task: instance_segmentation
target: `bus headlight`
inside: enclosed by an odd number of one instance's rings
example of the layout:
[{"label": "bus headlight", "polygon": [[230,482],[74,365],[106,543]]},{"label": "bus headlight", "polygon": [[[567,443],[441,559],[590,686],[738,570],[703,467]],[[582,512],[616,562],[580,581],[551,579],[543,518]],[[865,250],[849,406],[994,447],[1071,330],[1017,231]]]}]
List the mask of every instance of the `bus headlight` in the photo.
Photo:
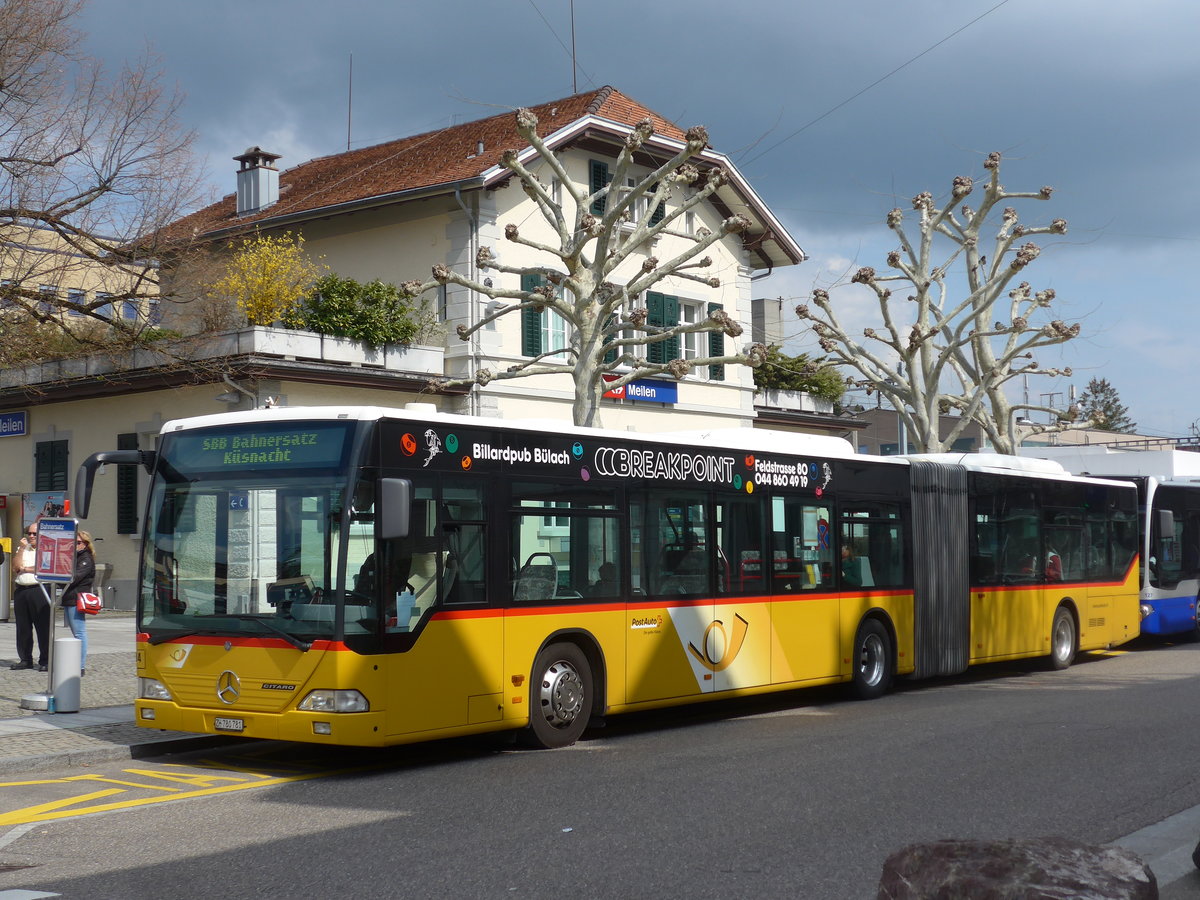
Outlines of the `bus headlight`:
[{"label": "bus headlight", "polygon": [[297,707],[301,710],[319,712],[352,713],[369,711],[369,702],[358,690],[314,690],[304,697]]},{"label": "bus headlight", "polygon": [[138,693],[139,699],[156,700],[165,700],[169,701],[173,699],[171,693],[160,681],[151,678],[139,677],[139,689]]},{"label": "bus headlight", "polygon": [[1150,616],[1153,611],[1153,607],[1148,604],[1143,604],[1139,606],[1140,618],[1143,620]]}]

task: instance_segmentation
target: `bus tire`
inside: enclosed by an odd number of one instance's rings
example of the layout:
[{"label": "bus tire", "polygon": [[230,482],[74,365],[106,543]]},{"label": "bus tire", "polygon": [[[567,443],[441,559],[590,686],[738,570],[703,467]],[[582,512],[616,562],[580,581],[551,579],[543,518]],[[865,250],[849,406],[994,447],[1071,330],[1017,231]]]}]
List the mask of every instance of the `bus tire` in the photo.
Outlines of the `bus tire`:
[{"label": "bus tire", "polygon": [[533,667],[529,698],[530,706],[530,725],[525,735],[525,742],[531,746],[549,749],[565,747],[576,742],[588,725],[593,701],[593,683],[591,669],[585,655],[577,645],[563,642],[549,645],[538,654]]},{"label": "bus tire", "polygon": [[1064,670],[1072,664],[1076,655],[1077,641],[1076,629],[1074,617],[1066,606],[1059,606],[1056,610],[1052,623],[1051,640],[1050,665],[1055,670]]},{"label": "bus tire", "polygon": [[854,641],[852,689],[856,697],[863,700],[875,699],[885,694],[892,682],[894,666],[891,638],[883,624],[872,617],[861,622]]}]

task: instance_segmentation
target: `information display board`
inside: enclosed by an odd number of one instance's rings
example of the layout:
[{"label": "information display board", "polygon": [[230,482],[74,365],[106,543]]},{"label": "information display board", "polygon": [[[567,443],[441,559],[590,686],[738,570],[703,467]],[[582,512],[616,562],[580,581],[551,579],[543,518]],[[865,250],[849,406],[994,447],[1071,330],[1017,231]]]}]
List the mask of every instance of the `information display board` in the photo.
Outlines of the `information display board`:
[{"label": "information display board", "polygon": [[66,584],[73,580],[75,572],[77,521],[72,518],[60,518],[44,517],[37,521],[35,577],[41,582]]}]

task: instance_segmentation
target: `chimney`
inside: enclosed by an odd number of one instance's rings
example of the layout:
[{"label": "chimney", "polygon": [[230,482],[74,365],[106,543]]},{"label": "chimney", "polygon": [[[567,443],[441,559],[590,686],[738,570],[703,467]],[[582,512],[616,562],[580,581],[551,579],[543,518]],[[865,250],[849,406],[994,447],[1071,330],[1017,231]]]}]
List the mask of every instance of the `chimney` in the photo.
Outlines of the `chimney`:
[{"label": "chimney", "polygon": [[242,215],[255,212],[276,202],[279,197],[279,175],[274,163],[281,155],[266,152],[257,145],[249,148],[242,154],[233,158],[241,164],[237,174],[237,214]]}]

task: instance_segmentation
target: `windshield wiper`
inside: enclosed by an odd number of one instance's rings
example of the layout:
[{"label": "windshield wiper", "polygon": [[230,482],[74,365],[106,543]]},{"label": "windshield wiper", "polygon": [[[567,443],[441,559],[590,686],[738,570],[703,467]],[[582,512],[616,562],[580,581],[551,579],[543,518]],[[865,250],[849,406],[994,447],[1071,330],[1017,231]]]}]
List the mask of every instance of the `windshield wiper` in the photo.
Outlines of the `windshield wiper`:
[{"label": "windshield wiper", "polygon": [[151,635],[148,640],[151,645],[155,645],[180,638],[202,633],[197,630],[183,630],[172,632],[162,633]]},{"label": "windshield wiper", "polygon": [[226,614],[222,618],[231,618],[241,621],[253,621],[276,633],[297,648],[306,652],[312,648],[312,641],[305,641],[297,637],[272,621],[252,614]]}]

